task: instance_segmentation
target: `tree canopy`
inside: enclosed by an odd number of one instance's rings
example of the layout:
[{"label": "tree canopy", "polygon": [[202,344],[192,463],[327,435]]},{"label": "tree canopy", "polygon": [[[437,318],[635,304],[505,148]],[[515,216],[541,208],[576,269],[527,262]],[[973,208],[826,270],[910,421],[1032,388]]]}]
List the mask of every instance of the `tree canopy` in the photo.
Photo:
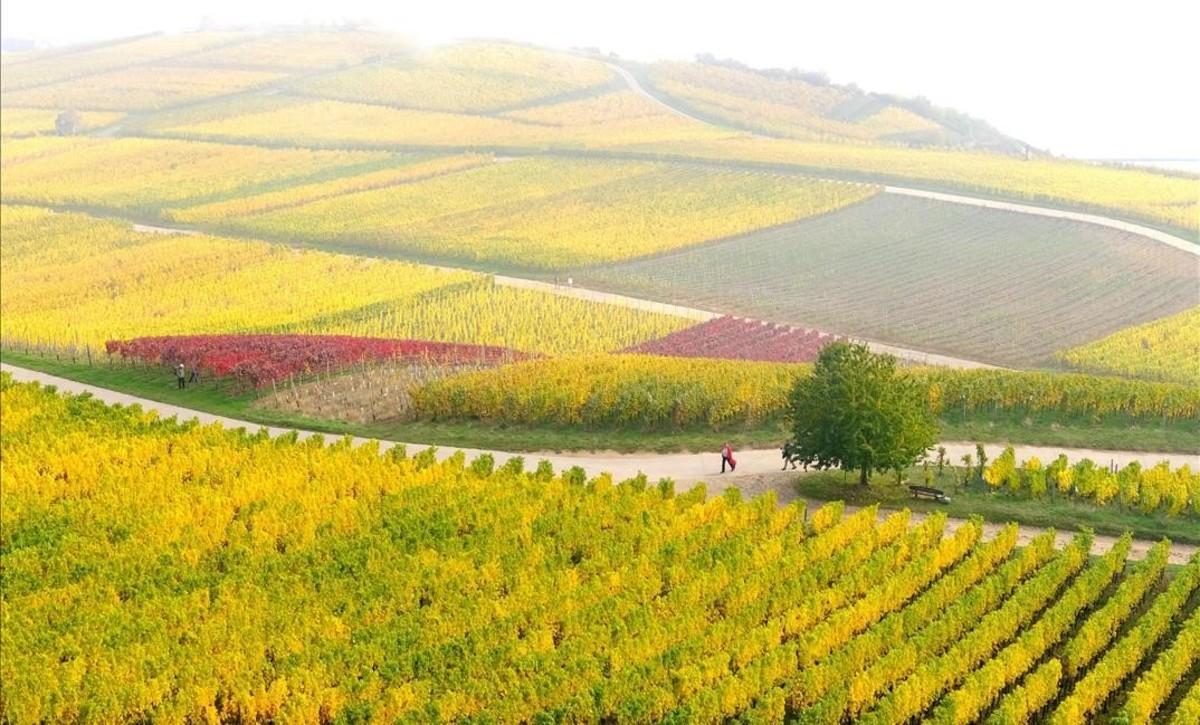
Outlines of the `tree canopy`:
[{"label": "tree canopy", "polygon": [[793,434],[792,443],[795,460],[820,469],[837,467],[860,471],[860,483],[866,486],[870,474],[875,471],[897,470],[913,463],[936,442],[937,428],[923,387],[919,381],[898,373],[895,357],[871,353],[864,344],[835,343],[825,347],[818,356],[812,376],[799,379],[790,395],[789,414]]}]

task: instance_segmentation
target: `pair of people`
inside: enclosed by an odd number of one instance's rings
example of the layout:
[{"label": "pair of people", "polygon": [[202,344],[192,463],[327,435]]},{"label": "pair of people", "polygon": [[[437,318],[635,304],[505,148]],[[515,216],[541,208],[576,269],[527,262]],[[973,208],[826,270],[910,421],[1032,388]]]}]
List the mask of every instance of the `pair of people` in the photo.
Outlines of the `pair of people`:
[{"label": "pair of people", "polygon": [[[781,453],[784,463],[783,470],[787,470],[789,464],[794,471],[797,467],[797,460],[799,457],[799,452],[797,447],[794,443],[790,441],[783,446]],[[725,442],[721,449],[721,473],[725,473],[727,465],[731,473],[736,470],[736,462],[733,454],[733,450],[729,442]],[[801,461],[806,472],[808,469],[808,461]]]},{"label": "pair of people", "polygon": [[200,378],[198,364],[192,363],[190,370],[190,377],[188,377],[186,369],[182,361],[175,366],[175,372],[177,379],[177,385],[179,389],[184,389],[188,382],[200,383]]}]

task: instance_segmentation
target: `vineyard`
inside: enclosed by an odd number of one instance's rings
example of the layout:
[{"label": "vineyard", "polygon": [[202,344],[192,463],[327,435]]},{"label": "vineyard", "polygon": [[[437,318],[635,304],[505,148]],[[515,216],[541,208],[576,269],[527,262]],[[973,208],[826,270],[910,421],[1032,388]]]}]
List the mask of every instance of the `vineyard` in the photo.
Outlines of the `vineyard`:
[{"label": "vineyard", "polygon": [[1152,247],[1134,235],[1085,224],[882,194],[835,213],[693,249],[577,272],[582,282],[625,294],[801,326],[813,326],[843,335],[887,342],[1008,366],[1032,366],[1052,364],[1056,351],[1090,342],[1120,329],[1195,307],[1199,276],[1194,255],[1164,246]]},{"label": "vineyard", "polygon": [[812,362],[825,344],[836,341],[835,337],[816,331],[746,319],[724,316],[633,347],[624,352],[679,357],[691,357],[778,362]]},{"label": "vineyard", "polygon": [[1200,313],[1200,307],[1194,307],[1178,314],[1119,331],[1098,341],[1060,353],[1058,358],[1070,366],[1090,372],[1171,381],[1200,386]]},{"label": "vineyard", "polygon": [[220,226],[230,218],[248,216],[301,205],[346,194],[392,186],[408,182],[417,181],[492,163],[491,157],[486,155],[466,154],[430,158],[416,157],[405,163],[373,172],[361,173],[334,179],[290,186],[284,189],[226,199],[178,209],[168,209],[164,214],[169,220],[186,223],[204,223]]},{"label": "vineyard", "polygon": [[[448,377],[414,393],[416,411],[430,417],[570,425],[719,426],[727,423],[750,424],[781,419],[787,406],[788,394],[798,376],[809,374],[808,365],[634,354],[529,360],[491,370]],[[1145,423],[1174,421],[1187,425],[1200,423],[1200,391],[1189,386],[1067,374],[917,368],[907,371],[926,385],[929,408],[938,415],[1010,412],[1029,414],[1050,413],[1063,420],[1120,418]]]},{"label": "vineyard", "polygon": [[105,111],[148,111],[252,89],[279,80],[285,76],[274,72],[234,69],[215,70],[208,68],[161,66],[129,68],[6,93],[4,102],[21,107],[83,108]]},{"label": "vineyard", "polygon": [[[639,155],[823,171],[875,182],[896,180],[1110,212],[1197,233],[1197,179],[1017,154],[1024,146],[961,114],[907,100],[712,63],[661,63],[637,70],[657,92],[715,122],[708,124],[681,117],[627,91],[609,68],[596,59],[500,42],[465,42],[422,54],[399,38],[381,33],[343,30],[258,33],[204,32],[145,36],[83,48],[4,55],[4,110],[73,108],[83,112],[139,110],[141,116],[124,132],[229,139],[268,145],[391,147],[437,146],[456,149],[593,150],[622,156]],[[957,150],[963,146],[996,149],[1003,153]],[[767,138],[749,135],[746,129],[790,138]]]},{"label": "vineyard", "polygon": [[1119,470],[1105,469],[1087,458],[1071,464],[1065,454],[1048,463],[1034,457],[1018,464],[1012,446],[1008,448],[983,470],[983,479],[994,489],[1004,489],[1016,495],[1040,499],[1050,496],[1073,497],[1090,501],[1101,506],[1116,504],[1148,514],[1163,510],[1172,516],[1185,515],[1200,516],[1200,471],[1193,472],[1186,465],[1173,471],[1166,462],[1145,469],[1136,461]]},{"label": "vineyard", "polygon": [[341,336],[275,335],[204,335],[200,336],[171,336],[107,342],[106,353],[127,359],[172,366],[181,364],[209,375],[234,378],[254,387],[260,387],[296,376],[322,372],[329,373],[357,364],[403,361],[407,364],[441,366],[497,364],[520,359],[522,355],[514,351],[484,346]]},{"label": "vineyard", "polygon": [[386,64],[361,66],[334,74],[301,81],[292,86],[300,93],[329,99],[419,109],[455,112],[478,112],[499,111],[510,107],[534,105],[568,94],[603,89],[614,81],[611,72],[599,61],[567,56],[533,48],[497,43],[467,43],[434,50],[420,59],[407,58]]},{"label": "vineyard", "polygon": [[[719,438],[774,445],[787,435],[789,396],[825,344],[853,337],[1026,370],[903,367],[944,429],[939,455],[893,473],[947,488],[954,501],[909,503],[901,484],[849,491],[837,471],[782,473],[771,450],[771,473],[742,465],[722,493],[592,470],[485,453],[478,456],[211,426],[0,377],[1,723],[209,722],[736,723],[1200,723],[1200,553],[1185,563],[1162,533],[1191,542],[1200,514],[1200,472],[1153,457],[1131,464],[960,448],[956,440],[1056,443],[1072,436],[1095,449],[1194,450],[1200,435],[1200,273],[1193,252],[1107,226],[902,195],[896,184],[1081,210],[1152,225],[1194,242],[1200,230],[1200,178],[1050,158],[964,114],[791,71],[760,71],[722,61],[636,63],[588,49],[563,52],[487,39],[420,48],[387,33],[306,25],[297,30],[162,33],[65,48],[2,54],[0,350],[9,363],[215,415],[365,436],[514,450],[700,450]],[[688,481],[677,455],[654,463]]]},{"label": "vineyard", "polygon": [[75,720],[279,720],[712,721],[728,719],[834,722],[847,715],[864,722],[1023,722],[1035,715],[1064,723],[1083,722],[1098,713],[1139,722],[1150,716],[1185,723],[1198,706],[1195,674],[1200,558],[1168,573],[1165,543],[1127,566],[1128,538],[1096,558],[1085,533],[1058,551],[1049,532],[1018,548],[1015,525],[988,537],[974,520],[950,532],[941,514],[913,523],[905,511],[880,519],[872,507],[848,514],[838,503],[814,511],[731,494],[707,499],[702,488],[676,493],[670,483],[622,482],[489,459],[435,461],[433,455],[240,433],[158,419],[139,410],[68,397],[3,377],[3,437],[5,624],[0,642],[3,719],[14,722]]},{"label": "vineyard", "polygon": [[894,140],[924,140],[927,144],[948,145],[954,131],[902,107],[878,98],[858,97],[843,87],[816,84],[800,78],[773,77],[750,70],[705,63],[661,62],[645,67],[642,74],[654,89],[698,113],[728,125],[774,136],[814,141],[864,142]]},{"label": "vineyard", "polygon": [[392,156],[382,153],[287,149],[246,148],[196,142],[129,138],[103,139],[77,137],[16,140],[5,142],[3,200],[46,205],[71,204],[128,209],[155,215],[163,207],[194,204],[255,193],[270,188],[351,173],[389,162]]},{"label": "vineyard", "polygon": [[157,34],[95,44],[89,47],[69,49],[65,52],[46,51],[33,53],[13,59],[4,58],[3,89],[7,106],[7,93],[20,90],[138,65],[165,61],[177,56],[187,55],[222,46],[237,40],[233,34],[215,33],[189,33],[173,35]]},{"label": "vineyard", "polygon": [[1147,170],[1118,169],[1074,161],[1043,159],[1026,160],[1008,155],[935,149],[914,149],[903,146],[809,142],[731,135],[723,137],[654,144],[654,150],[663,155],[826,170],[877,181],[884,177],[897,182],[993,195],[1052,206],[1065,205],[1160,224],[1171,225],[1186,238],[1196,242],[1200,227],[1200,178],[1163,175]]},{"label": "vineyard", "polygon": [[778,419],[797,375],[808,367],[786,364],[632,355],[604,355],[527,361],[485,371],[470,372],[437,380],[412,392],[414,415],[435,419],[466,418],[500,422],[635,426],[718,426],[732,422],[751,424]]},{"label": "vineyard", "polygon": [[12,347],[76,347],[79,355],[98,353],[109,340],[178,334],[290,332],[308,334],[333,334],[497,346],[538,353],[590,353],[623,348],[688,326],[688,319],[553,295],[542,291],[499,287],[483,275],[394,261],[296,250],[269,244],[191,235],[167,235],[135,231],[126,224],[28,207],[5,206],[0,224],[5,252],[0,267],[5,283],[0,289],[0,335]]},{"label": "vineyard", "polygon": [[[3,123],[0,127],[0,136],[12,138],[54,134],[56,128],[55,123],[60,111],[48,109],[16,108],[4,110]],[[120,119],[123,114],[97,111],[78,114],[78,123],[80,129],[87,130],[108,125]]]},{"label": "vineyard", "polygon": [[389,252],[453,258],[520,267],[550,269],[643,256],[826,213],[874,194],[870,187],[759,173],[719,171],[655,164],[523,159],[374,190],[344,195],[225,221],[223,226],[272,238],[297,238]]}]

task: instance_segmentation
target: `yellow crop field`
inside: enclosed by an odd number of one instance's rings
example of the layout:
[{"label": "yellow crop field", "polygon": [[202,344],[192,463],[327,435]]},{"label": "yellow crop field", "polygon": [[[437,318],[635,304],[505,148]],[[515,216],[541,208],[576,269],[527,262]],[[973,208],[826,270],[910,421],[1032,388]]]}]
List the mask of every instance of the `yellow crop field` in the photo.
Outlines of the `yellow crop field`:
[{"label": "yellow crop field", "polygon": [[[0,137],[20,137],[53,134],[56,130],[55,123],[60,111],[49,109],[23,108],[5,108],[0,116]],[[84,111],[78,114],[81,131],[112,124],[124,116],[120,112]]]},{"label": "yellow crop field", "polygon": [[701,63],[661,62],[648,67],[647,74],[654,87],[709,117],[719,119],[738,127],[784,137],[813,141],[845,141],[858,142],[878,140],[892,134],[933,131],[939,128],[937,124],[910,111],[893,105],[886,105],[860,119],[851,120],[838,118],[834,112],[847,98],[847,91],[835,86],[812,84],[798,78],[771,78],[753,71]]},{"label": "yellow crop field", "polygon": [[599,149],[618,146],[631,147],[650,146],[657,143],[724,139],[730,132],[683,117],[632,91],[618,91],[579,100],[571,100],[508,112],[506,118],[547,126],[554,132],[547,142],[564,147],[581,146]]},{"label": "yellow crop field", "polygon": [[146,111],[244,90],[267,84],[284,76],[274,72],[236,69],[216,69],[179,66],[139,66],[96,75],[90,75],[41,86],[5,93],[5,106],[71,108],[123,111]]},{"label": "yellow crop field", "polygon": [[1165,318],[1122,330],[1093,343],[1059,353],[1059,359],[1073,367],[1088,371],[1151,379],[1181,382],[1200,387],[1200,306]]},{"label": "yellow crop field", "polygon": [[695,125],[641,95],[629,90],[619,90],[582,99],[547,104],[505,112],[505,117],[528,122],[557,126],[584,127],[600,124],[627,122],[640,119],[652,119],[657,122],[665,122],[674,118],[682,123]]},{"label": "yellow crop field", "polygon": [[1172,224],[1183,229],[1200,230],[1200,179],[1132,169],[1121,169],[1082,162],[1036,158],[1027,161],[1013,156],[946,150],[804,142],[768,138],[732,137],[714,141],[698,141],[685,144],[657,144],[655,149],[672,155],[793,165],[886,176],[1023,199],[1036,203],[1065,203],[1091,209],[1106,209],[1137,218]]},{"label": "yellow crop field", "polygon": [[718,425],[732,422],[753,424],[778,417],[797,376],[811,368],[805,365],[634,355],[597,355],[513,363],[497,369],[465,373],[433,381],[412,392],[412,412],[419,417],[556,424],[673,426]]},{"label": "yellow crop field", "polygon": [[[882,518],[874,505],[849,514],[840,501],[806,513],[802,500],[781,508],[772,494],[745,501],[736,491],[709,498],[703,486],[679,493],[671,482],[622,481],[482,455],[469,463],[461,453],[439,462],[433,452],[271,437],[187,424],[0,377],[7,412],[0,421],[4,508],[5,636],[0,642],[4,717],[14,722],[66,722],[85,712],[97,720],[334,722],[368,713],[377,720],[530,722],[551,711],[572,722],[663,721],[682,714],[707,723],[747,716],[782,722],[789,707],[816,720],[971,722],[998,699],[1015,720],[1061,697],[1056,721],[1081,722],[1115,696],[1127,719],[1141,723],[1152,711],[1185,723],[1194,704],[1168,702],[1172,687],[1196,660],[1200,616],[1188,608],[1200,584],[1200,556],[1164,577],[1172,543],[1163,540],[1127,566],[1133,537],[1125,535],[1094,557],[1090,531],[1058,548],[1050,530],[1019,546],[1015,523],[985,537],[981,520],[966,521],[951,534],[940,511],[912,524],[907,510]],[[1040,677],[1036,664],[1046,658],[1078,684]]]},{"label": "yellow crop field", "polygon": [[232,67],[292,71],[334,68],[355,64],[372,58],[405,52],[408,47],[400,37],[385,33],[350,30],[331,31],[293,31],[241,36],[238,42],[192,54],[186,58],[186,63],[209,67]]},{"label": "yellow crop field", "polygon": [[298,82],[295,87],[303,93],[333,99],[391,105],[409,108],[450,111],[488,111],[605,85],[613,80],[613,74],[599,62],[563,54],[511,45],[470,43],[436,50],[426,56],[410,58],[400,62],[362,66],[338,73]]},{"label": "yellow crop field", "polygon": [[366,65],[316,78],[302,80],[293,86],[305,94],[345,101],[355,101],[418,109],[480,112],[534,102],[544,98],[602,87],[613,82],[613,73],[601,62],[563,53],[502,43],[467,42],[380,64]]},{"label": "yellow crop field", "polygon": [[388,161],[393,156],[382,152],[365,152],[237,147],[198,142],[136,138],[99,139],[77,137],[21,139],[5,142],[3,199],[42,204],[79,204],[154,211],[164,206],[230,197],[261,190],[263,186],[299,183],[318,175],[335,176],[372,164]]},{"label": "yellow crop field", "polygon": [[439,145],[449,146],[506,144],[511,145],[541,144],[552,135],[551,129],[494,117],[410,110],[330,100],[284,101],[269,108],[171,126],[165,129],[172,133],[205,138],[266,140],[279,139],[301,144],[345,143],[350,144]]},{"label": "yellow crop field", "polygon": [[[588,112],[591,99],[507,114],[505,118],[408,110],[333,101],[302,101],[168,126],[170,132],[189,136],[257,140],[283,139],[302,144],[379,144],[462,147],[585,148],[659,154],[669,158],[690,158],[786,165],[870,175],[1002,196],[1043,204],[1066,204],[1200,231],[1200,180],[1139,170],[1111,168],[1087,163],[1036,158],[1031,160],[997,154],[869,144],[823,143],[756,137],[695,123],[671,114],[638,116],[625,120],[570,125],[561,119]],[[865,123],[891,124],[895,120],[882,117]],[[538,114],[552,114],[546,122]]]},{"label": "yellow crop field", "polygon": [[188,223],[199,222],[219,225],[230,218],[251,215],[288,207],[292,207],[335,196],[416,181],[492,163],[491,155],[475,154],[464,154],[452,156],[431,158],[420,158],[397,167],[286,188],[282,190],[250,195],[179,209],[167,210],[165,214],[171,220]]},{"label": "yellow crop field", "polygon": [[23,234],[36,235],[43,228],[5,222],[5,234],[6,278],[0,298],[4,339],[99,348],[107,340],[159,334],[254,331],[339,314],[362,307],[392,301],[470,279],[472,275],[401,263],[312,252],[297,252],[283,247],[187,235],[160,235],[125,231],[126,245],[114,248],[111,225],[101,224],[94,240],[78,234],[75,223],[57,238],[36,237],[48,248],[68,246],[77,256],[65,261],[61,252],[30,254],[27,259],[9,252],[10,235],[18,248],[33,246]]},{"label": "yellow crop field", "polygon": [[590,352],[621,348],[680,329],[690,320],[531,291],[497,287],[484,275],[386,260],[296,250],[268,244],[192,235],[167,235],[133,231],[128,225],[77,214],[52,213],[40,208],[3,206],[2,237],[4,285],[0,289],[0,335],[9,343],[101,347],[106,340],[163,334],[234,332],[287,332],[334,333],[499,345],[543,353]]},{"label": "yellow crop field", "polygon": [[[751,424],[782,419],[785,413],[789,392],[797,379],[810,373],[811,364],[672,357],[637,354],[615,354],[523,361],[499,368],[436,379],[411,394],[415,415],[440,419],[467,419],[564,425],[720,426],[727,423]],[[962,370],[946,368],[911,368],[906,371],[924,388],[931,412],[944,417],[999,411],[1102,420],[1114,417],[1150,422],[1195,420],[1200,411],[1200,389],[1174,384],[1081,375],[999,370]]]},{"label": "yellow crop field", "polygon": [[695,323],[690,319],[577,299],[533,290],[499,286],[485,278],[461,285],[441,288],[418,298],[408,298],[340,318],[290,326],[279,331],[302,333],[331,333],[375,337],[424,339],[442,342],[471,343],[508,347],[519,351],[552,355],[595,353],[621,349],[677,331]]},{"label": "yellow crop field", "polygon": [[212,32],[190,32],[175,34],[157,34],[131,38],[75,49],[42,51],[25,58],[3,59],[3,89],[5,93],[16,90],[129,66],[172,58],[235,42],[241,37],[234,33]]},{"label": "yellow crop field", "polygon": [[613,79],[613,73],[601,62],[564,53],[515,44],[496,42],[465,42],[437,49],[431,56],[430,62],[439,65],[494,74],[499,76],[537,78],[553,83],[564,90],[583,89],[604,85]]},{"label": "yellow crop field", "polygon": [[228,222],[237,228],[274,237],[286,235],[400,252],[498,262],[517,267],[559,268],[617,260],[664,251],[787,222],[836,209],[870,196],[876,190],[867,186],[753,172],[718,170],[643,162],[614,162],[526,159],[414,183],[328,199]]},{"label": "yellow crop field", "polygon": [[495,77],[453,68],[392,65],[359,67],[331,76],[324,76],[296,83],[296,88],[305,94],[345,101],[390,105],[408,108],[450,111],[484,111],[550,95],[559,90],[554,84],[533,79],[520,79],[510,82]]},{"label": "yellow crop field", "polygon": [[107,140],[83,136],[63,137],[52,135],[43,135],[7,140],[0,146],[0,168],[6,172],[17,165],[37,160],[43,160],[76,151],[106,144]]},{"label": "yellow crop field", "polygon": [[651,144],[725,139],[731,132],[697,123],[665,111],[655,114],[636,115],[626,119],[588,122],[580,115],[588,110],[591,99],[537,107],[578,116],[574,125],[519,120],[520,113],[492,116],[407,109],[330,100],[278,99],[269,104],[259,104],[247,109],[228,107],[225,112],[194,118],[186,114],[163,118],[154,126],[174,135],[214,139],[293,142],[302,145],[372,145],[461,146],[545,148],[579,148],[640,147]]}]

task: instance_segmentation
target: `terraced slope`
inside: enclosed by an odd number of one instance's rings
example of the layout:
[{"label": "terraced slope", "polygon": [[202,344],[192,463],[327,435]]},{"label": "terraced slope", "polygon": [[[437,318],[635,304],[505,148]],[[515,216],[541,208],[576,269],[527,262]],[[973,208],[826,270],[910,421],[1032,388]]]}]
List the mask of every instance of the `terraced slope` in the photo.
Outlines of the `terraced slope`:
[{"label": "terraced slope", "polygon": [[783,227],[687,251],[576,273],[582,284],[778,322],[792,323],[1008,365],[1048,363],[1055,351],[1088,342],[1128,326],[1172,314],[1196,305],[1200,274],[1194,256],[1118,231],[1085,224],[884,194],[837,212]]}]

